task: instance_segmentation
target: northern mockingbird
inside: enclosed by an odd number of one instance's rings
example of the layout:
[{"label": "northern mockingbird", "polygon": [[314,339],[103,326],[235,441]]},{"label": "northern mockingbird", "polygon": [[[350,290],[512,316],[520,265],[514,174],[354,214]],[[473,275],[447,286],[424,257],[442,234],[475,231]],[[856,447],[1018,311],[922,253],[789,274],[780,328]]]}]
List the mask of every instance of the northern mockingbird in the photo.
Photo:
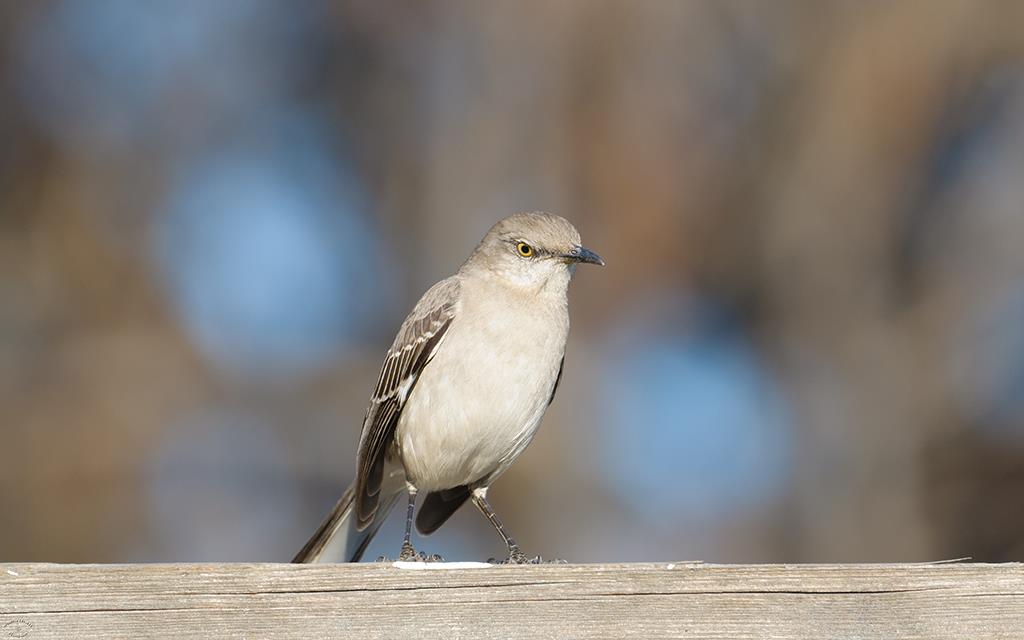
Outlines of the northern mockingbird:
[{"label": "northern mockingbird", "polygon": [[578,231],[564,218],[543,213],[521,213],[504,219],[493,226],[456,274],[430,287],[403,323],[386,357],[365,416],[358,447],[356,479],[293,562],[357,562],[404,489],[409,497],[401,560],[422,559],[410,542],[417,493],[427,493],[416,519],[417,529],[424,535],[434,532],[469,498],[489,520],[507,544],[510,563],[529,561],[503,526],[486,499],[488,488],[520,455],[532,439],[560,381],[569,326],[567,290],[576,263],[605,264],[599,256],[581,245]]}]

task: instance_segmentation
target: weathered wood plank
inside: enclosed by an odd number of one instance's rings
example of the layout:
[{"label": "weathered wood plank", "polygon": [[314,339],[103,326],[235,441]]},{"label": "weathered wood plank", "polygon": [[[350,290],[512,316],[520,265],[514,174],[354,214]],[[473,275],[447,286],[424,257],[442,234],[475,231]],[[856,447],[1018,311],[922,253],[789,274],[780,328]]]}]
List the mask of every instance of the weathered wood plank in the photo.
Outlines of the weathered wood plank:
[{"label": "weathered wood plank", "polygon": [[1020,564],[816,565],[711,565],[695,563],[615,565],[557,565],[414,571],[383,564],[339,565],[239,564],[119,565],[0,564],[0,639],[101,638],[482,638],[829,638],[1014,639],[1024,639],[1024,567]]}]

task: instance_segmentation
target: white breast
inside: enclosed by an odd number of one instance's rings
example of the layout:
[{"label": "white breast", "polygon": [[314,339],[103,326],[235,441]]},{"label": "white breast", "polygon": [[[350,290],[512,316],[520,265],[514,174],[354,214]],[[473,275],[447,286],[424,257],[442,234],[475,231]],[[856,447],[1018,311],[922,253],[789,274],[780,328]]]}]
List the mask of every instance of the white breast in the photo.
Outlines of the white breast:
[{"label": "white breast", "polygon": [[500,291],[471,291],[465,292],[464,302],[432,361],[423,372],[409,396],[397,428],[400,453],[408,477],[420,490],[432,491],[478,482],[489,483],[510,465],[531,440],[548,405],[563,354],[568,331],[568,317],[564,297],[552,301]]}]

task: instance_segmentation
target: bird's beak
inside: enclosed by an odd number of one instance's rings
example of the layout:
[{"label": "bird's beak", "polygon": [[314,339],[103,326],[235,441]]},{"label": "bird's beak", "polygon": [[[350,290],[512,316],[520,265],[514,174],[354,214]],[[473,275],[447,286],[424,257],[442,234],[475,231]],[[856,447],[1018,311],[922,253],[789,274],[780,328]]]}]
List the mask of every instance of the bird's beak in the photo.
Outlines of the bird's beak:
[{"label": "bird's beak", "polygon": [[586,263],[604,266],[605,262],[598,254],[582,246],[577,246],[568,253],[564,255],[564,258],[573,263]]}]

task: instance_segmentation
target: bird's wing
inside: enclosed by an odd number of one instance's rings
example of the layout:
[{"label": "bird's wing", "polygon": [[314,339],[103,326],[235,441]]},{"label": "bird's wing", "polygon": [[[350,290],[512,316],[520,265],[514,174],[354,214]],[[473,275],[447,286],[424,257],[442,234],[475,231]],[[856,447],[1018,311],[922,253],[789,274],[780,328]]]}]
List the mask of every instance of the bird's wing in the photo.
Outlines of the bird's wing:
[{"label": "bird's wing", "polygon": [[373,521],[379,503],[385,458],[404,405],[418,378],[441,344],[455,316],[459,293],[459,281],[453,276],[436,284],[426,292],[403,323],[385,359],[365,417],[357,455],[356,502],[357,528],[361,531]]}]

